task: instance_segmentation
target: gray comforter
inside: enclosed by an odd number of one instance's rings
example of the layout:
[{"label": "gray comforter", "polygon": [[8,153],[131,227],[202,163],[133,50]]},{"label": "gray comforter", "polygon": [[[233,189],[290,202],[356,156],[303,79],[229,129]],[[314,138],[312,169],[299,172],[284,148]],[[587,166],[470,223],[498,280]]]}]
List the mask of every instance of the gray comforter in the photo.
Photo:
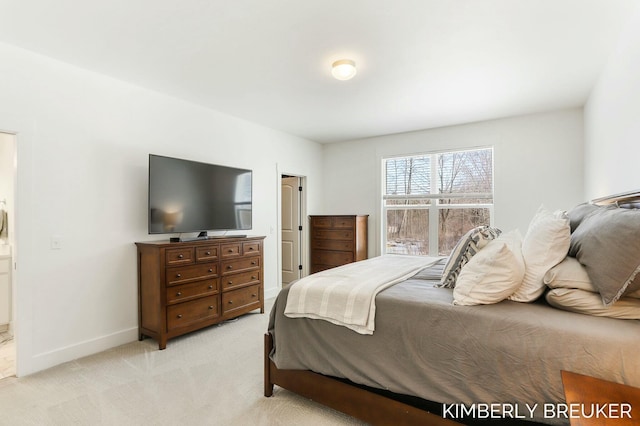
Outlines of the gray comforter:
[{"label": "gray comforter", "polygon": [[[564,401],[560,370],[566,370],[640,387],[640,321],[595,317],[562,311],[540,302],[526,304],[509,301],[483,306],[453,306],[451,289],[433,287],[433,281],[412,278],[381,292],[377,297],[376,330],[373,335],[361,335],[343,327],[321,320],[287,318],[283,315],[288,289],[281,290],[271,313],[269,330],[274,336],[274,350],[270,355],[278,368],[311,370],[326,375],[349,379],[353,382],[445,404],[451,417],[461,405],[468,410],[478,404],[501,404],[509,411],[515,403],[519,412],[505,413],[505,417],[518,417],[551,424],[569,423],[555,408]],[[533,416],[527,410],[538,404]]]}]

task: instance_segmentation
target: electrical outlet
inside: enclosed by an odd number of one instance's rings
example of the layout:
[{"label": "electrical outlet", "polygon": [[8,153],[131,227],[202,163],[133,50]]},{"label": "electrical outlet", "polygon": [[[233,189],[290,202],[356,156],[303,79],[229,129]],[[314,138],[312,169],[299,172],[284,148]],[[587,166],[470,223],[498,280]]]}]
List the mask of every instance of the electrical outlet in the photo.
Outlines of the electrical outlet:
[{"label": "electrical outlet", "polygon": [[62,249],[62,237],[58,236],[53,236],[51,237],[50,246],[52,250],[57,250]]}]

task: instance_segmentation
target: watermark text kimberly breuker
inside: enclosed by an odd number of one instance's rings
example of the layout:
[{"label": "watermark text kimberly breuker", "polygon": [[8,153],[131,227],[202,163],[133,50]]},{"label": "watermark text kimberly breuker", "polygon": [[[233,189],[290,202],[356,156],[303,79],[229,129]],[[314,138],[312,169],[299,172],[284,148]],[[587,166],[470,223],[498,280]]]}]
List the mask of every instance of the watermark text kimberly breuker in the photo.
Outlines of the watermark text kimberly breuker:
[{"label": "watermark text kimberly breuker", "polygon": [[561,403],[529,404],[495,403],[484,403],[462,404],[457,403],[443,404],[442,418],[461,419],[467,418],[482,419],[531,419],[535,417],[567,419],[576,418],[619,419],[632,419],[632,404],[623,402],[609,402],[607,403],[575,403],[567,404]]}]

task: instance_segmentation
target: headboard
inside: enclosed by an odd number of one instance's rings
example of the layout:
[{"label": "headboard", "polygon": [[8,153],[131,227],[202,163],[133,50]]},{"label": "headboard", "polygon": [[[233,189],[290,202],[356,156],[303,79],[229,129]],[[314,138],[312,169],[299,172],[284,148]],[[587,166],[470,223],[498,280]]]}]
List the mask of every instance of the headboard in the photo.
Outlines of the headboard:
[{"label": "headboard", "polygon": [[635,190],[627,192],[599,198],[592,200],[592,203],[598,205],[604,205],[615,204],[619,207],[636,209],[640,209],[640,190]]}]

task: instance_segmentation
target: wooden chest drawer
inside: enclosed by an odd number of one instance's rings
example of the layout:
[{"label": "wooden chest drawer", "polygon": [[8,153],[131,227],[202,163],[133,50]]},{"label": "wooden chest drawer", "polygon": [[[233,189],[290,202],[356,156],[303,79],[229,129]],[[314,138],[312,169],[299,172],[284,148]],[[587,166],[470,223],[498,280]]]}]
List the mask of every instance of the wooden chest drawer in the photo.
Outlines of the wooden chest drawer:
[{"label": "wooden chest drawer", "polygon": [[332,226],[335,228],[347,228],[351,229],[354,227],[355,223],[355,219],[352,217],[334,217],[332,222]]},{"label": "wooden chest drawer", "polygon": [[314,253],[314,264],[320,264],[337,266],[352,262],[354,261],[353,252],[327,251],[321,251],[319,250]]},{"label": "wooden chest drawer", "polygon": [[220,315],[220,308],[218,304],[218,297],[214,296],[211,296],[173,305],[167,307],[167,329],[171,330],[182,327],[185,327],[201,321],[212,320]]},{"label": "wooden chest drawer", "polygon": [[354,247],[354,242],[351,240],[330,240],[316,239],[312,241],[312,248],[317,249],[331,250],[346,251],[353,251]]},{"label": "wooden chest drawer", "polygon": [[260,272],[261,271],[257,270],[227,275],[222,279],[222,289],[225,290],[242,286],[249,284],[254,284],[260,282]]},{"label": "wooden chest drawer", "polygon": [[316,239],[346,240],[350,240],[353,241],[354,237],[354,232],[351,230],[316,229],[314,228],[313,235]]},{"label": "wooden chest drawer", "polygon": [[207,264],[198,264],[191,266],[167,268],[166,273],[166,285],[170,286],[189,282],[217,277],[218,275],[218,263],[209,263]]},{"label": "wooden chest drawer", "polygon": [[260,285],[253,285],[222,293],[222,303],[223,315],[227,317],[246,312],[260,307]]},{"label": "wooden chest drawer", "polygon": [[214,261],[218,259],[219,255],[219,246],[215,245],[216,246],[198,247],[196,249],[196,261],[199,262]]},{"label": "wooden chest drawer", "polygon": [[332,226],[332,218],[330,217],[312,217],[311,220],[311,225],[312,227],[325,228],[331,228]]},{"label": "wooden chest drawer", "polygon": [[248,258],[240,258],[242,259],[223,261],[222,264],[222,275],[226,275],[249,270],[257,269],[261,266],[260,257],[250,257]]},{"label": "wooden chest drawer", "polygon": [[204,296],[217,294],[219,291],[219,278],[214,279],[173,286],[166,289],[166,295],[167,303],[170,304],[186,301]]},{"label": "wooden chest drawer", "polygon": [[182,248],[170,249],[166,250],[166,264],[169,266],[189,264],[194,262],[194,248],[192,247],[190,248]]}]

